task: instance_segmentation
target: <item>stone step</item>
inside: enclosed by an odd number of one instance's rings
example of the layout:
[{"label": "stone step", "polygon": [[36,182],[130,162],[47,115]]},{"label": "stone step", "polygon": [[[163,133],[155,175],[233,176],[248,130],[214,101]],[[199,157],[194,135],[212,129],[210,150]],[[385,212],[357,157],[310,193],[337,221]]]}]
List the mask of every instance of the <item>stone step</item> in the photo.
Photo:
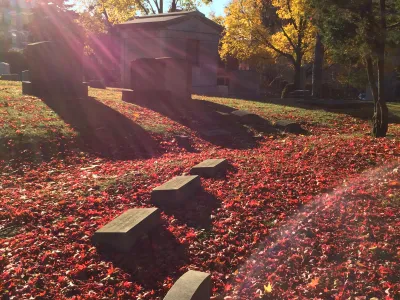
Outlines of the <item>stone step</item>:
[{"label": "stone step", "polygon": [[190,174],[194,175],[198,175],[204,177],[214,177],[220,173],[224,172],[228,166],[228,161],[225,159],[208,159],[204,161],[195,166],[190,170]]},{"label": "stone step", "polygon": [[165,300],[209,300],[211,296],[211,274],[192,270],[190,270],[181,276],[171,288],[168,292],[164,299]]},{"label": "stone step", "polygon": [[200,177],[196,175],[190,176],[178,176],[174,178],[160,186],[154,189],[151,194],[151,202],[157,205],[166,206],[179,204],[184,201],[189,197],[193,196],[201,187]]},{"label": "stone step", "polygon": [[160,210],[157,208],[136,208],[134,209],[130,209],[125,212],[95,232],[92,238],[93,243],[103,244],[107,245],[119,251],[126,252],[132,248],[137,239],[149,232],[160,223]]}]

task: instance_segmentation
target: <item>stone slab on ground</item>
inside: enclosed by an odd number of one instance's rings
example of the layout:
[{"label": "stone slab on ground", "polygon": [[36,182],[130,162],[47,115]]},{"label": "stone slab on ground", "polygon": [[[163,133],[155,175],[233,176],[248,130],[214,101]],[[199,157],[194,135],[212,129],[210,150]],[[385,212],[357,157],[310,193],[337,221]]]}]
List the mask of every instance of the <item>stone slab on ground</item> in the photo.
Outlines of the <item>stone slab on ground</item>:
[{"label": "stone slab on ground", "polygon": [[152,191],[151,198],[151,202],[158,205],[174,205],[180,203],[184,201],[189,197],[194,196],[197,190],[201,189],[201,184],[200,177],[196,175],[192,175],[190,176],[179,176],[175,177],[162,185],[156,188]]},{"label": "stone slab on ground", "polygon": [[228,166],[228,161],[225,159],[208,159],[204,161],[195,166],[190,170],[190,174],[194,175],[198,175],[204,177],[213,177],[220,173],[224,172]]},{"label": "stone slab on ground", "polygon": [[211,274],[192,270],[190,270],[181,276],[171,288],[168,292],[164,299],[165,300],[209,300],[211,295]]},{"label": "stone slab on ground", "polygon": [[304,130],[299,123],[296,122],[291,120],[279,120],[275,122],[275,126],[279,129],[285,131],[293,133],[303,133],[304,131]]},{"label": "stone slab on ground", "polygon": [[146,234],[159,224],[160,224],[160,210],[157,208],[137,208],[133,209],[130,209],[125,212],[95,232],[92,238],[93,243],[104,244],[123,252],[129,251],[133,246],[137,239]]}]

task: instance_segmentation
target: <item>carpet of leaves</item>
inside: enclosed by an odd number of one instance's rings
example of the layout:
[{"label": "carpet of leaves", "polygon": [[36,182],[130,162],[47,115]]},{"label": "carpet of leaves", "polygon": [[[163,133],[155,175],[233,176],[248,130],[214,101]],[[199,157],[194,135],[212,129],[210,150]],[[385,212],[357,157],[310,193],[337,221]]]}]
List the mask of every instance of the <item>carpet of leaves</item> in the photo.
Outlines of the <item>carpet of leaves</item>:
[{"label": "carpet of leaves", "polygon": [[[10,164],[6,161],[1,161],[0,202],[0,295],[5,299],[162,299],[174,282],[190,268],[212,273],[213,299],[300,299],[304,298],[327,299],[398,299],[400,291],[400,143],[398,139],[373,139],[367,136],[368,124],[347,116],[339,116],[334,129],[303,118],[304,125],[311,134],[307,136],[286,135],[282,137],[265,136],[257,147],[248,149],[224,149],[201,139],[196,132],[145,108],[108,99],[100,100],[145,127],[156,119],[158,124],[164,124],[167,133],[152,133],[152,137],[162,145],[162,153],[149,159],[113,160],[75,150],[41,163]],[[175,176],[187,173],[191,167],[205,159],[226,157],[232,165],[224,179],[201,179],[204,192],[195,196],[187,206],[162,214],[163,225],[148,238],[143,238],[130,253],[122,254],[98,248],[89,240],[97,229],[131,207],[150,207],[150,191]],[[190,137],[197,153],[191,153],[181,148],[169,133],[183,132]]]}]

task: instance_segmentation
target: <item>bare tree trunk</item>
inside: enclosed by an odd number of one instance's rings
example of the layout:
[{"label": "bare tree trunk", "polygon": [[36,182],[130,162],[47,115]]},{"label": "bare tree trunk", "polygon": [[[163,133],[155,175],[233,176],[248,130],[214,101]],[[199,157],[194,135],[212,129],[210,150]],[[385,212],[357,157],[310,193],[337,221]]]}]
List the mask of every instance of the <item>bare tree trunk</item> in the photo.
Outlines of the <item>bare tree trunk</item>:
[{"label": "bare tree trunk", "polygon": [[378,96],[378,89],[376,85],[376,80],[373,68],[374,68],[372,59],[369,55],[366,60],[367,66],[367,70],[368,80],[371,90],[374,101],[374,103],[377,102]]},{"label": "bare tree trunk", "polygon": [[378,96],[374,98],[374,107],[373,126],[373,130],[372,132],[374,137],[385,137],[387,133],[388,129],[388,108],[386,103],[385,92],[385,55],[386,33],[386,5],[385,0],[380,0],[380,27],[381,31],[379,36],[377,38],[378,72]]},{"label": "bare tree trunk", "polygon": [[177,0],[172,0],[171,5],[170,12],[176,12],[177,10]]},{"label": "bare tree trunk", "polygon": [[159,13],[163,13],[164,11],[164,4],[163,0],[160,0],[159,11]]},{"label": "bare tree trunk", "polygon": [[321,37],[319,33],[317,33],[316,38],[315,50],[314,55],[314,61],[312,75],[312,96],[316,98],[321,98],[322,96],[322,75],[323,71],[324,49],[324,45],[322,44]]}]

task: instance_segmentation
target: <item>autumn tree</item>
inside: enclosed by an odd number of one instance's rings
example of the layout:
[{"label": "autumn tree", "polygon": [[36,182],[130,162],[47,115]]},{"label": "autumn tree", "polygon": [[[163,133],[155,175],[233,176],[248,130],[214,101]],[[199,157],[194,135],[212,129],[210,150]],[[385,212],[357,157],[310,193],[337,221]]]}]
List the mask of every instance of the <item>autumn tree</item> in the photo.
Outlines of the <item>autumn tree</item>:
[{"label": "autumn tree", "polygon": [[314,8],[319,20],[319,27],[324,37],[324,42],[328,44],[334,54],[338,57],[345,55],[353,56],[364,62],[373,96],[374,102],[373,128],[372,133],[374,137],[385,137],[388,130],[388,109],[386,103],[386,99],[384,83],[385,81],[385,58],[390,47],[400,43],[400,0],[381,0],[377,1],[369,0],[340,1],[322,0],[310,0],[313,4]]},{"label": "autumn tree", "polygon": [[294,70],[294,80],[295,88],[300,88],[301,72],[301,67],[305,60],[310,60],[312,53],[312,47],[314,42],[315,30],[311,22],[303,0],[233,0],[226,10],[227,15],[225,21],[226,30],[221,42],[221,48],[220,53],[222,57],[233,56],[240,60],[248,60],[254,57],[265,58],[271,57],[276,58],[285,57],[292,66]]}]

